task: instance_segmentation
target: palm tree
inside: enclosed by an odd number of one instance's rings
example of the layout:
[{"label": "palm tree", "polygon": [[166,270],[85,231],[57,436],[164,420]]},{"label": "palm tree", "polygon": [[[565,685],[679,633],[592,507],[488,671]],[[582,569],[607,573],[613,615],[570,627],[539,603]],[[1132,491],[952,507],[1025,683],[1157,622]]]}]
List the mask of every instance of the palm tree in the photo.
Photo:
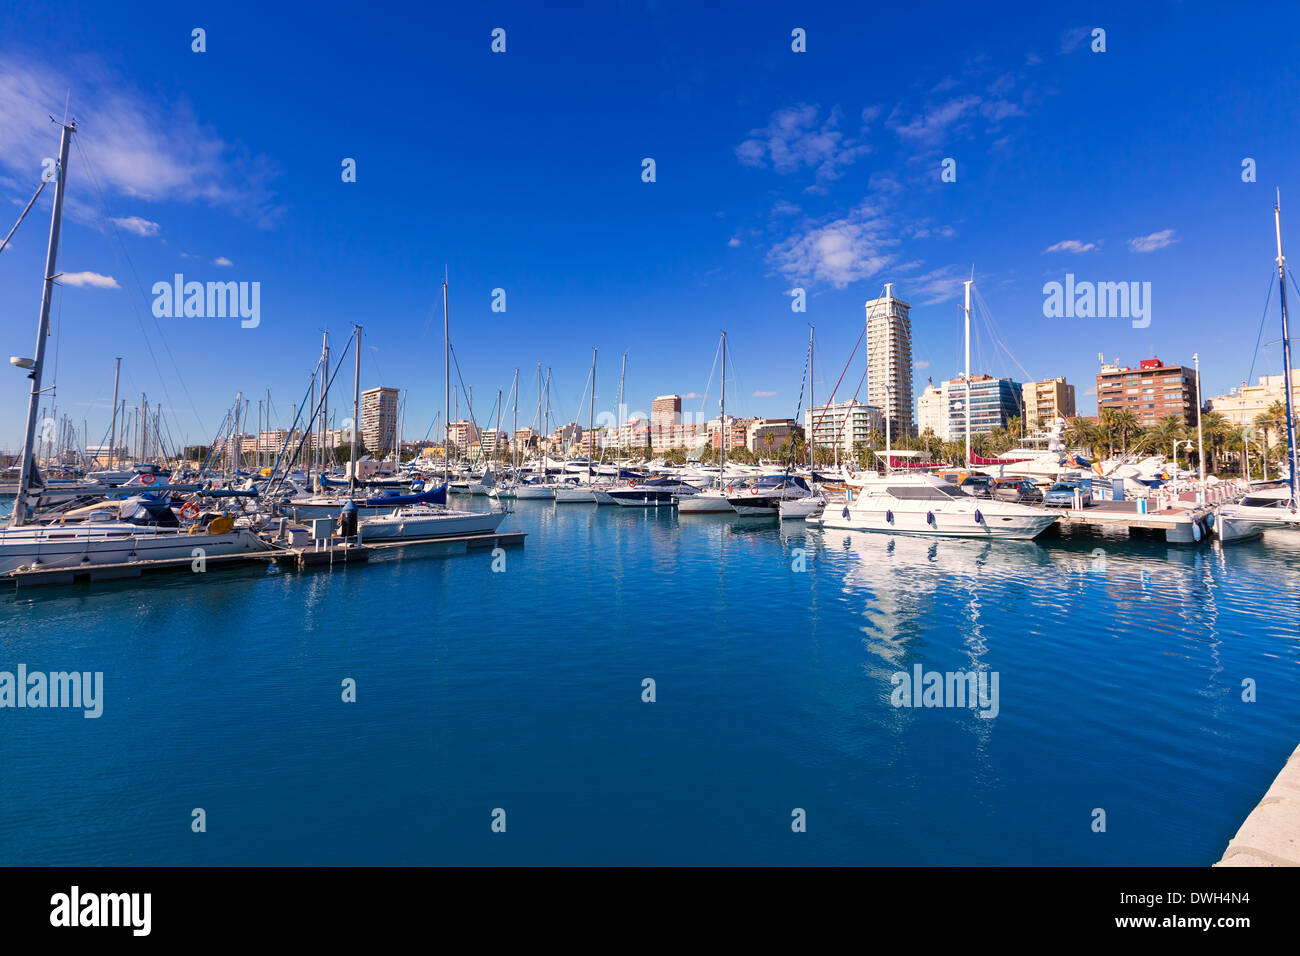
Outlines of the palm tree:
[{"label": "palm tree", "polygon": [[1214,470],[1220,451],[1229,439],[1232,427],[1222,413],[1211,411],[1202,416],[1200,425],[1205,447],[1207,466],[1207,472]]},{"label": "palm tree", "polygon": [[1186,428],[1180,415],[1171,414],[1164,417],[1154,426],[1148,430],[1148,434],[1153,442],[1161,449],[1170,448],[1183,439],[1186,434]]}]

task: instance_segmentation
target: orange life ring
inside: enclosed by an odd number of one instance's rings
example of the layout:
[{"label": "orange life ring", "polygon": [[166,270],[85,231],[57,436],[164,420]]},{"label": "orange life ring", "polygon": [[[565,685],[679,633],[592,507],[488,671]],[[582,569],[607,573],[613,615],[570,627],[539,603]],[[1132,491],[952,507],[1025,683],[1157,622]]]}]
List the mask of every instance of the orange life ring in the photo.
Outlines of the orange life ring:
[{"label": "orange life ring", "polygon": [[200,513],[200,507],[196,501],[188,501],[180,508],[180,516],[188,520],[192,520],[198,517]]},{"label": "orange life ring", "polygon": [[150,473],[141,473],[141,483],[145,485],[151,485],[154,483],[155,479],[154,475]]},{"label": "orange life ring", "polygon": [[630,482],[630,487],[635,488],[637,485],[637,480],[635,479],[631,479]]}]

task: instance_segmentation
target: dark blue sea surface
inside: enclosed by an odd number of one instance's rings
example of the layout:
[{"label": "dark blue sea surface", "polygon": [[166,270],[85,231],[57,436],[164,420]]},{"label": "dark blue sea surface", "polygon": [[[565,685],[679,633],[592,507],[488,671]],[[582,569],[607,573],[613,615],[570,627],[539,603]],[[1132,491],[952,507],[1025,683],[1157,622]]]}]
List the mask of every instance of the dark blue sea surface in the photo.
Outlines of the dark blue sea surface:
[{"label": "dark blue sea surface", "polygon": [[[249,568],[163,574],[125,583],[0,592],[0,670],[104,672],[103,717],[87,720],[77,710],[0,709],[0,864],[1212,864],[1300,740],[1300,546],[1268,542],[1180,547],[1117,538],[1051,537],[1028,543],[906,538],[705,515],[520,501],[502,529],[529,532],[495,573],[490,552],[431,558],[412,548],[333,572]],[[986,719],[971,707],[893,707],[891,674],[924,671],[998,673],[998,716]],[[206,811],[206,833],[191,832],[193,809]],[[356,703],[341,700],[344,679],[356,680]],[[494,809],[505,810],[506,832],[492,832]],[[792,832],[794,810],[806,812],[806,832]],[[655,702],[642,702],[644,678],[654,679]],[[1105,832],[1094,832],[1094,810],[1105,811]],[[1243,681],[1253,681],[1257,700],[1243,701]]]}]

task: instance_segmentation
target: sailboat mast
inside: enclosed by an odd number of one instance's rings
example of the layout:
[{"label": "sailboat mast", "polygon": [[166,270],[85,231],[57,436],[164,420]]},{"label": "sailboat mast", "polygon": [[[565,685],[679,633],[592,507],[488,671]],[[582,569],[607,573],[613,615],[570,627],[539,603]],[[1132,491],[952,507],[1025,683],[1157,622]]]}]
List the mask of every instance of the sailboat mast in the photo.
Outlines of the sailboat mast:
[{"label": "sailboat mast", "polygon": [[[885,471],[887,475],[891,472],[892,462],[892,415],[894,408],[894,398],[891,382],[893,370],[892,351],[892,317],[889,313],[890,304],[886,303],[885,334],[886,339],[885,348],[886,364],[885,387],[885,416],[886,448]],[[892,300],[892,288],[887,284],[886,292]]]},{"label": "sailboat mast", "polygon": [[361,359],[362,327],[356,324],[355,328],[356,340],[356,349],[354,379],[354,403],[350,453],[351,459],[349,482],[349,490],[354,492],[357,481],[357,468],[358,434],[360,429],[359,390]]},{"label": "sailboat mast", "polygon": [[968,467],[971,462],[971,404],[970,363],[970,321],[971,307],[970,303],[972,280],[967,280],[963,283],[965,288],[964,310],[965,368],[965,398],[964,402],[965,418],[965,441],[966,463]]},{"label": "sailboat mast", "polygon": [[[593,347],[593,358],[589,415],[589,426],[588,430],[589,436],[593,435],[594,421],[594,401],[597,349]],[[594,450],[594,436],[588,440],[587,467],[587,480],[590,485],[592,474],[591,458]]]},{"label": "sailboat mast", "polygon": [[444,484],[449,484],[450,434],[450,418],[451,408],[450,385],[450,353],[448,303],[448,289],[446,272],[445,270],[443,284],[444,328],[445,350],[445,402],[444,409],[445,427],[444,450]]},{"label": "sailboat mast", "polygon": [[722,331],[722,364],[720,411],[720,448],[721,452],[720,461],[719,484],[720,488],[725,482],[725,469],[728,434],[725,409],[726,373],[726,330]]},{"label": "sailboat mast", "polygon": [[1293,510],[1300,505],[1300,497],[1297,493],[1298,482],[1300,478],[1297,474],[1298,457],[1295,442],[1295,435],[1292,387],[1292,362],[1286,292],[1286,270],[1280,230],[1280,195],[1275,206],[1275,227],[1282,321],[1283,367],[1287,422],[1289,470],[1289,485]]},{"label": "sailboat mast", "polygon": [[48,244],[35,355],[30,375],[31,384],[24,442],[20,468],[18,492],[9,526],[14,528],[23,525],[31,514],[28,499],[36,435],[36,427],[42,390],[41,386],[46,343],[49,333],[49,318],[54,286],[70,141],[75,128],[75,121],[62,127],[57,183]]},{"label": "sailboat mast", "polygon": [[[810,326],[809,363],[809,422],[811,426],[813,411],[815,407],[815,399],[814,395],[815,383],[814,354],[814,342],[815,326]],[[809,464],[810,472],[816,469],[813,457],[813,443],[810,436],[805,436],[810,439],[808,443],[809,451]]]},{"label": "sailboat mast", "polygon": [[626,351],[622,358],[622,364],[620,376],[620,381],[616,428],[618,437],[617,452],[616,478],[621,478],[622,450],[623,404],[624,389],[627,355]]},{"label": "sailboat mast", "polygon": [[115,465],[116,458],[115,454],[117,431],[117,416],[121,357],[116,357],[115,362],[115,369],[112,418],[110,434],[109,461],[108,467],[112,469]]},{"label": "sailboat mast", "polygon": [[513,470],[516,474],[512,477],[512,481],[517,480],[518,462],[517,432],[518,398],[518,391],[519,369],[515,368],[513,391],[514,395],[511,443]]}]

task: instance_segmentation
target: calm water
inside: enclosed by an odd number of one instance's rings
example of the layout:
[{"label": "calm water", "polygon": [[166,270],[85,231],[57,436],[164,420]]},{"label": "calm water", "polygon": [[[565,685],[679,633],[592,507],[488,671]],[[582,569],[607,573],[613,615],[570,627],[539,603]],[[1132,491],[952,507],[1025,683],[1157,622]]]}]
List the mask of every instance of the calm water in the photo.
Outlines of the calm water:
[{"label": "calm water", "polygon": [[[440,559],[386,553],[367,565],[331,573],[232,569],[35,592],[0,591],[0,669],[104,671],[105,713],[96,721],[69,710],[0,710],[0,864],[572,863],[1207,864],[1214,861],[1300,739],[1300,550],[1258,543],[1195,549],[1094,538],[994,544],[808,530],[747,519],[522,502],[504,527],[530,533],[496,574],[489,553]],[[895,709],[889,675],[919,663],[928,671],[998,671],[1000,714],[985,720],[969,709]],[[192,808],[206,809],[207,833],[190,832]],[[792,809],[807,810],[807,833],[791,833]],[[507,833],[491,833],[491,812],[506,809]],[[340,683],[355,678],[358,702],[342,703]],[[1091,832],[1093,808],[1106,810],[1107,832]],[[1241,701],[1244,678],[1257,682],[1258,702]],[[641,702],[644,677],[655,679],[657,702]]]}]

